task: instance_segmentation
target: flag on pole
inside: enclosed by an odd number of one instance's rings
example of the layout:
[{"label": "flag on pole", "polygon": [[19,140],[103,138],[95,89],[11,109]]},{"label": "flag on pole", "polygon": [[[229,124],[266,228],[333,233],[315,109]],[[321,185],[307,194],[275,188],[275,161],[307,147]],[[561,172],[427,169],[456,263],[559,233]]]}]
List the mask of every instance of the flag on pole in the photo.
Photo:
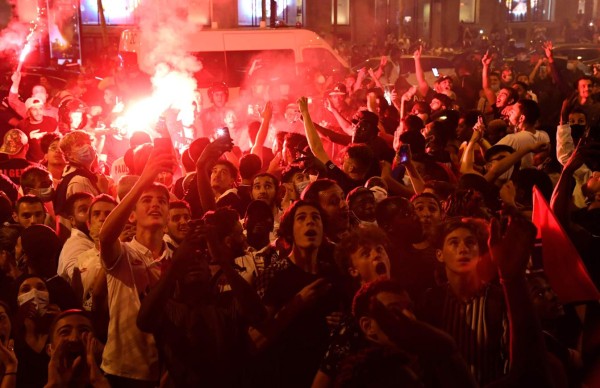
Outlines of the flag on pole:
[{"label": "flag on pole", "polygon": [[600,294],[590,277],[584,264],[576,248],[559,223],[539,189],[534,186],[533,191],[533,222],[538,229],[538,236],[542,241],[542,254],[544,271],[551,285],[562,303],[567,303],[600,300]]}]

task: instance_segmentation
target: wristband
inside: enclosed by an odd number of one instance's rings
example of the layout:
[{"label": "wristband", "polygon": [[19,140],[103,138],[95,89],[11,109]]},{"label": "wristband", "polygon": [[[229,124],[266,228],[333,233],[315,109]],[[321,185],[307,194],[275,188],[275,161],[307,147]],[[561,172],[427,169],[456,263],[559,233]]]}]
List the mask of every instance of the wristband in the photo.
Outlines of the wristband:
[{"label": "wristband", "polygon": [[17,372],[7,372],[9,373],[4,373],[3,376],[13,375],[17,375]]}]

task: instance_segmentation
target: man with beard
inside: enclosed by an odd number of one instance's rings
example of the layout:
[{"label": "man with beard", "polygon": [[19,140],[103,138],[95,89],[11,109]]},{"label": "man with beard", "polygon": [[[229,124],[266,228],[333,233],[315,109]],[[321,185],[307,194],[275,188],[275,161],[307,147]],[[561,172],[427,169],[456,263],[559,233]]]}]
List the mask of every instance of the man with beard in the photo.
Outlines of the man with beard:
[{"label": "man with beard", "polygon": [[342,237],[351,230],[349,208],[342,189],[335,180],[325,179],[318,179],[308,185],[302,194],[302,200],[318,204],[323,211],[325,218],[324,222],[325,230],[325,236],[332,242],[339,242]]},{"label": "man with beard", "polygon": [[165,242],[170,245],[171,249],[176,249],[185,237],[189,230],[188,222],[191,220],[191,210],[189,205],[186,201],[179,200],[169,202],[169,221],[167,225],[167,230],[164,236]]},{"label": "man with beard", "polygon": [[281,214],[280,215],[278,192],[279,194],[279,180],[274,175],[267,173],[263,173],[255,176],[253,180],[251,195],[252,200],[260,200],[266,203],[271,210],[272,216],[275,221],[275,230],[279,225],[279,221]]},{"label": "man with beard", "polygon": [[250,247],[258,251],[268,246],[275,239],[272,235],[274,228],[274,218],[270,206],[262,200],[253,200],[247,208],[243,226],[246,231],[247,241]]},{"label": "man with beard", "polygon": [[78,192],[70,196],[65,203],[63,215],[70,222],[71,228],[71,235],[66,241],[60,255],[58,264],[57,273],[70,282],[73,276],[73,270],[77,262],[77,256],[86,251],[94,247],[94,243],[88,234],[89,232],[87,224],[89,215],[89,209],[93,199],[92,195],[86,192]]},{"label": "man with beard", "polygon": [[26,100],[25,104],[27,115],[19,124],[18,128],[26,134],[30,142],[30,147],[27,154],[27,159],[37,163],[44,157],[38,140],[46,133],[55,132],[59,123],[54,118],[44,115],[44,102],[41,98],[34,96]]},{"label": "man with beard", "polygon": [[[234,251],[230,237],[221,238],[220,225],[212,225],[219,212],[231,211],[226,209],[219,209],[206,215],[204,224],[196,222],[175,253],[171,267],[143,301],[136,323],[141,330],[153,334],[159,349],[165,360],[169,381],[174,386],[195,386],[232,387],[242,384],[242,372],[244,365],[244,346],[246,338],[246,324],[260,321],[264,315],[264,309],[256,293],[233,268]],[[229,293],[216,292],[211,279],[210,261],[218,264],[231,289]]]},{"label": "man with beard", "polygon": [[348,204],[351,215],[357,218],[357,221],[362,225],[376,225],[375,210],[376,203],[374,192],[365,187],[357,187],[350,192],[347,197],[346,200]]}]

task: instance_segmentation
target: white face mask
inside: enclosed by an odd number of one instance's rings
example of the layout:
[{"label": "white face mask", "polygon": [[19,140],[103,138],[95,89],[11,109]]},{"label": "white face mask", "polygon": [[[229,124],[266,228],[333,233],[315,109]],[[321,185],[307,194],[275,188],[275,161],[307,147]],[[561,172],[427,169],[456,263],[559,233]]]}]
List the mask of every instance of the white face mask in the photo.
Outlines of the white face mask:
[{"label": "white face mask", "polygon": [[304,190],[311,182],[312,181],[306,180],[305,181],[298,183],[295,184],[296,192],[297,190],[298,195],[301,195]]},{"label": "white face mask", "polygon": [[374,186],[369,189],[373,192],[375,198],[375,202],[378,203],[385,199],[388,195],[387,191],[383,188],[378,186]]},{"label": "white face mask", "polygon": [[49,295],[48,291],[41,291],[34,288],[27,292],[18,296],[18,301],[19,307],[26,303],[30,301],[34,304],[40,315],[45,315],[49,301]]}]

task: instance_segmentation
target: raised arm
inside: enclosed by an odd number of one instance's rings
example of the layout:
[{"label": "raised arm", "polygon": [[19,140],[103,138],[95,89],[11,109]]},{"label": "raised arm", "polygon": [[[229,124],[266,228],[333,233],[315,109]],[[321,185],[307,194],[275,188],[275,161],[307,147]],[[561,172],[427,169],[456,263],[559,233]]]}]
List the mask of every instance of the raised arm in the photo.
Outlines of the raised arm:
[{"label": "raised arm", "polygon": [[314,124],[310,116],[307,99],[306,97],[300,97],[297,102],[298,102],[299,109],[302,115],[305,129],[305,133],[311,150],[314,156],[320,161],[324,164],[328,162],[331,159],[324,149],[322,141],[318,134]]},{"label": "raised arm", "polygon": [[206,146],[196,163],[196,183],[202,209],[204,212],[216,209],[216,201],[210,183],[210,174],[209,170],[214,163],[220,158],[223,153],[231,149],[232,143],[224,138],[219,138]]},{"label": "raised arm", "polygon": [[347,135],[352,136],[353,134],[352,124],[344,117],[333,106],[327,96],[324,102],[325,107],[334,117],[341,128]]},{"label": "raised arm", "polygon": [[119,241],[119,237],[143,191],[152,184],[159,173],[173,171],[173,168],[177,163],[172,153],[165,153],[155,150],[151,154],[145,167],[139,178],[130,191],[109,215],[101,228],[99,237],[100,245],[101,259],[107,269],[112,268],[121,254],[121,246]]},{"label": "raised arm", "polygon": [[272,117],[272,112],[273,110],[271,101],[267,101],[264,109],[261,114],[262,121],[254,141],[254,144],[251,150],[251,153],[257,155],[263,162],[263,154],[264,142],[268,134],[270,122]]},{"label": "raised arm", "polygon": [[564,227],[568,227],[570,223],[570,214],[572,203],[572,192],[573,188],[571,183],[573,175],[584,163],[584,151],[577,146],[565,164],[563,170],[555,187],[551,199],[550,206],[553,212],[559,221]]},{"label": "raised arm", "polygon": [[460,163],[460,174],[474,174],[481,175],[474,167],[475,151],[475,147],[480,141],[483,137],[483,124],[481,120],[473,127],[473,133],[471,138],[468,142],[466,147],[462,155]]},{"label": "raised arm", "polygon": [[550,147],[550,143],[539,142],[532,145],[529,145],[518,150],[500,160],[484,175],[485,179],[489,182],[493,182],[506,171],[512,166],[522,159],[526,155],[531,152],[537,153],[541,152],[548,151]]},{"label": "raised arm", "polygon": [[534,83],[535,79],[535,78],[540,67],[544,62],[544,58],[540,58],[537,62],[529,75],[529,83],[532,84]]},{"label": "raised arm", "polygon": [[496,101],[496,97],[494,91],[491,89],[489,81],[489,70],[492,59],[491,54],[490,56],[488,51],[482,58],[483,71],[482,69],[482,86],[485,97],[488,103],[488,107],[490,110],[492,106]]},{"label": "raised arm", "polygon": [[26,111],[26,107],[23,101],[19,100],[19,87],[21,79],[21,73],[18,71],[14,71],[16,72],[12,74],[11,79],[13,82],[10,88],[8,97],[8,101],[10,106],[20,117],[24,118],[27,116]]},{"label": "raised arm", "polygon": [[415,73],[417,80],[418,85],[418,89],[421,95],[422,96],[426,96],[430,88],[425,78],[424,73],[422,66],[421,60],[422,50],[422,46],[418,46],[420,47],[415,51],[413,55],[415,64]]},{"label": "raised arm", "polygon": [[502,236],[499,223],[494,219],[491,224],[489,246],[492,258],[498,267],[500,281],[503,287],[510,328],[510,371],[507,377],[498,382],[497,386],[524,386],[528,382],[536,381],[539,386],[552,386],[549,370],[546,360],[546,350],[543,338],[541,325],[535,312],[529,293],[529,289],[525,273],[536,234],[536,228],[531,222],[523,217],[511,217],[506,233]]}]

